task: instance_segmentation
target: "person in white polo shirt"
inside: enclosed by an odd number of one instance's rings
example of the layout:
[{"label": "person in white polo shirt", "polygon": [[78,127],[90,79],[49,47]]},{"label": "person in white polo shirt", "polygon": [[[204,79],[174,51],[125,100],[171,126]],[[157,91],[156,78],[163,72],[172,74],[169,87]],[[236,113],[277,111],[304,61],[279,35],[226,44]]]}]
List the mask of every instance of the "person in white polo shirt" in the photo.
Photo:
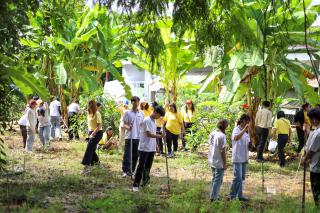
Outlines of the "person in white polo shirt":
[{"label": "person in white polo shirt", "polygon": [[136,173],[133,185],[133,191],[139,191],[139,186],[142,178],[143,181],[142,186],[144,186],[148,183],[150,178],[149,176],[153,161],[157,143],[156,140],[158,138],[163,138],[163,133],[157,135],[157,126],[155,120],[165,115],[164,109],[160,106],[156,106],[150,116],[146,117],[143,121],[140,134],[140,140],[138,149],[139,151],[139,162]]},{"label": "person in white polo shirt", "polygon": [[51,132],[51,139],[54,139],[55,137],[56,129],[58,130],[58,134],[57,136],[59,139],[59,141],[62,141],[62,134],[60,124],[61,108],[61,104],[58,97],[56,97],[54,101],[51,102],[49,107],[50,109],[50,114]]},{"label": "person in white polo shirt", "polygon": [[130,176],[132,176],[135,170],[137,161],[139,156],[138,149],[140,134],[140,130],[142,122],[143,122],[144,116],[143,112],[138,109],[140,98],[134,95],[131,99],[132,109],[129,110],[125,112],[123,119],[124,126],[125,130],[125,143],[123,159],[122,164],[123,177]]},{"label": "person in white polo shirt", "polygon": [[68,106],[68,130],[69,140],[72,140],[75,136],[75,139],[79,140],[78,127],[77,123],[79,108],[79,102],[80,101],[76,100]]}]

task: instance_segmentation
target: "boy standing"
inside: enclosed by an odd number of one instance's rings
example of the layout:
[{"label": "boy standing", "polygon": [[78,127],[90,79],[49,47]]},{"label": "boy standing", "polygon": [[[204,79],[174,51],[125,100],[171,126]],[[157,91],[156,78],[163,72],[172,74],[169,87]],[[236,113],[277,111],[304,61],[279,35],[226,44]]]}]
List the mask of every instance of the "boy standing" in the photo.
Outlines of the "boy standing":
[{"label": "boy standing", "polygon": [[310,159],[310,177],[311,187],[314,199],[315,204],[318,208],[319,207],[320,201],[320,127],[320,110],[316,109],[312,109],[308,114],[312,124],[315,129],[311,132],[309,136],[305,147],[306,153],[306,154],[303,160],[303,163],[307,163]]},{"label": "boy standing", "polygon": [[146,117],[143,121],[140,134],[140,140],[138,149],[139,151],[139,163],[135,177],[133,185],[133,191],[135,192],[139,191],[139,187],[141,179],[143,180],[142,186],[145,186],[148,182],[150,178],[149,175],[152,165],[157,143],[156,140],[157,138],[161,138],[165,135],[161,134],[157,134],[157,126],[155,120],[165,115],[164,109],[160,106],[156,106],[150,116]]},{"label": "boy standing", "polygon": [[212,201],[216,200],[215,201],[219,200],[219,196],[220,188],[222,183],[224,172],[226,168],[226,152],[225,148],[226,144],[226,138],[225,131],[228,126],[228,121],[225,119],[223,119],[218,122],[217,126],[218,130],[212,132],[209,136],[209,145],[210,145],[208,157],[208,162],[212,169],[213,178],[212,179],[210,190],[210,200]]}]

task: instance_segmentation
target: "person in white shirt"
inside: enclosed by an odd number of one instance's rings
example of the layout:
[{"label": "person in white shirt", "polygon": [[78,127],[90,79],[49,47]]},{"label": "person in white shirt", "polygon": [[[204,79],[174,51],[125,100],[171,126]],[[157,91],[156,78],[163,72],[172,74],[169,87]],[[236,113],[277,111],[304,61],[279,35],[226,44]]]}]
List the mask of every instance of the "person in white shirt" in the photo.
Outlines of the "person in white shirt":
[{"label": "person in white shirt", "polygon": [[21,134],[23,138],[23,148],[27,147],[26,146],[27,134],[27,122],[28,124],[27,116],[27,112],[26,114],[28,107],[27,105],[27,107],[24,111],[24,113],[20,119],[19,119],[18,123],[20,128]]},{"label": "person in white shirt", "polygon": [[244,197],[242,190],[243,188],[243,180],[245,180],[246,168],[246,164],[248,163],[249,155],[249,148],[250,138],[247,132],[249,127],[250,118],[247,114],[243,114],[240,118],[237,124],[232,133],[232,155],[233,171],[234,177],[231,186],[231,190],[228,199],[232,200],[233,199],[237,198],[241,201],[248,201],[248,198]]},{"label": "person in white shirt", "polygon": [[76,100],[68,106],[68,132],[69,140],[72,140],[75,136],[75,139],[79,140],[78,127],[77,121],[78,117],[79,107],[79,102],[80,101]]},{"label": "person in white shirt", "polygon": [[133,191],[139,191],[139,186],[142,178],[143,181],[142,186],[144,186],[149,182],[150,176],[149,176],[153,161],[156,150],[157,143],[156,140],[158,138],[163,138],[163,133],[157,135],[157,128],[155,120],[165,115],[165,110],[160,106],[156,106],[150,116],[146,117],[143,121],[140,133],[140,138],[138,150],[139,150],[139,162],[136,173],[133,185]]},{"label": "person in white shirt", "polygon": [[304,163],[302,164],[310,163],[310,174],[311,190],[313,194],[315,204],[319,209],[320,205],[320,110],[318,109],[311,109],[308,114],[307,114],[310,119],[311,123],[314,128],[314,129],[309,135],[307,142],[305,146],[306,153],[302,161]]},{"label": "person in white shirt", "polygon": [[37,110],[38,126],[38,130],[40,141],[45,149],[49,147],[50,135],[50,123],[49,108],[47,102],[45,102],[39,101],[39,106]]},{"label": "person in white shirt", "polygon": [[140,98],[134,95],[131,99],[132,109],[126,111],[123,117],[123,121],[125,130],[125,145],[123,158],[122,165],[123,177],[130,176],[134,173],[136,166],[136,165],[138,158],[138,149],[140,134],[140,129],[144,118],[144,114],[138,109]]},{"label": "person in white shirt", "polygon": [[37,106],[37,104],[35,100],[31,100],[29,103],[26,113],[27,115],[27,135],[26,146],[25,148],[27,152],[32,152],[36,131],[36,127],[37,121],[36,114],[35,110]]},{"label": "person in white shirt", "polygon": [[62,141],[62,134],[60,124],[61,108],[61,104],[58,97],[56,97],[55,100],[50,103],[50,114],[51,132],[51,139],[54,139],[55,137],[56,129],[58,130],[58,134],[57,136],[59,139],[59,141]]},{"label": "person in white shirt", "polygon": [[228,121],[225,119],[223,119],[218,121],[217,127],[218,129],[212,132],[209,136],[209,146],[208,160],[209,164],[212,169],[212,173],[213,175],[210,190],[210,200],[212,201],[216,200],[215,201],[219,200],[219,196],[220,190],[222,184],[224,173],[224,169],[225,171],[227,166],[226,161],[226,138],[225,131],[228,126]]}]

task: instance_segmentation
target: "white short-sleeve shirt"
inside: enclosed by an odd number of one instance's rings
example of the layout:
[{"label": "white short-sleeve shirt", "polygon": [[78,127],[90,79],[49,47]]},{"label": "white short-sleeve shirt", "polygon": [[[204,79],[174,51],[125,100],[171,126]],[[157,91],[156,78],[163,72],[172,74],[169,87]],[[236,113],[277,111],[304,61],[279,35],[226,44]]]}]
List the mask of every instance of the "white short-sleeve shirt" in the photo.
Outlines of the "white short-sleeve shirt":
[{"label": "white short-sleeve shirt", "polygon": [[233,131],[232,134],[232,162],[235,163],[244,163],[248,162],[249,156],[249,152],[248,145],[249,147],[250,138],[248,133],[244,133],[240,139],[236,141],[237,140],[234,140],[235,135],[237,135],[243,130],[239,127],[241,126],[236,126]]},{"label": "white short-sleeve shirt", "polygon": [[306,145],[306,150],[307,152],[310,151],[314,152],[310,162],[310,171],[316,173],[320,173],[320,129],[319,127],[310,133]]},{"label": "white short-sleeve shirt", "polygon": [[155,121],[156,120],[151,119],[150,116],[147,116],[143,121],[141,128],[140,134],[140,138],[138,150],[140,151],[149,152],[155,152],[156,150],[156,138],[152,138],[147,136],[147,132],[149,132],[153,134],[156,134],[156,131],[157,127]]},{"label": "white short-sleeve shirt", "polygon": [[127,111],[126,111],[123,118],[123,122],[132,126],[132,128],[130,131],[126,129],[125,130],[125,139],[140,139],[140,129],[144,118],[144,114],[140,111],[135,112],[131,109]]},{"label": "white short-sleeve shirt", "polygon": [[226,144],[226,135],[222,132],[219,130],[215,131],[213,131],[209,136],[209,147],[208,162],[210,166],[218,169],[223,168],[223,161],[221,151],[225,148]]},{"label": "white short-sleeve shirt", "polygon": [[50,109],[50,116],[60,116],[59,109],[60,106],[61,108],[61,104],[60,101],[55,100],[51,102],[49,107]]},{"label": "white short-sleeve shirt", "polygon": [[71,112],[78,113],[79,109],[79,105],[76,103],[71,103],[68,107],[68,112],[71,113]]}]

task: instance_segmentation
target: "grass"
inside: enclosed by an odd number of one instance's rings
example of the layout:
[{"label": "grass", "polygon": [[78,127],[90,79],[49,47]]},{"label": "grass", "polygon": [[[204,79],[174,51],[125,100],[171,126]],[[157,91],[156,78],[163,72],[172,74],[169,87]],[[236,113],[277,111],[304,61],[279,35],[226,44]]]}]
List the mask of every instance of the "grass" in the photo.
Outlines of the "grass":
[{"label": "grass", "polygon": [[[211,177],[211,171],[207,164],[206,155],[187,152],[177,152],[177,156],[173,159],[169,159],[170,178],[172,191],[169,193],[167,189],[167,183],[165,161],[164,157],[156,157],[151,172],[151,184],[143,189],[138,193],[132,193],[131,188],[132,184],[131,180],[121,178],[121,167],[122,153],[116,150],[111,153],[99,152],[103,168],[95,167],[89,176],[80,176],[82,165],[80,164],[86,144],[82,142],[56,142],[52,144],[53,150],[46,152],[41,151],[37,142],[35,153],[30,155],[23,152],[21,145],[20,136],[16,133],[7,133],[6,138],[9,164],[7,169],[12,170],[25,167],[26,172],[18,176],[0,177],[0,212],[269,212],[301,212],[301,203],[302,175],[301,168],[296,179],[295,176],[298,165],[297,161],[288,162],[287,168],[281,168],[274,162],[268,162],[264,164],[265,174],[264,190],[262,190],[261,171],[261,164],[254,161],[249,161],[248,172],[244,188],[244,194],[250,197],[251,201],[247,203],[242,203],[238,201],[226,201],[232,179],[232,167],[229,162],[225,175],[221,193],[222,201],[213,203],[209,202],[208,196]],[[307,197],[306,212],[316,212],[312,199],[309,180],[307,182]]]}]

